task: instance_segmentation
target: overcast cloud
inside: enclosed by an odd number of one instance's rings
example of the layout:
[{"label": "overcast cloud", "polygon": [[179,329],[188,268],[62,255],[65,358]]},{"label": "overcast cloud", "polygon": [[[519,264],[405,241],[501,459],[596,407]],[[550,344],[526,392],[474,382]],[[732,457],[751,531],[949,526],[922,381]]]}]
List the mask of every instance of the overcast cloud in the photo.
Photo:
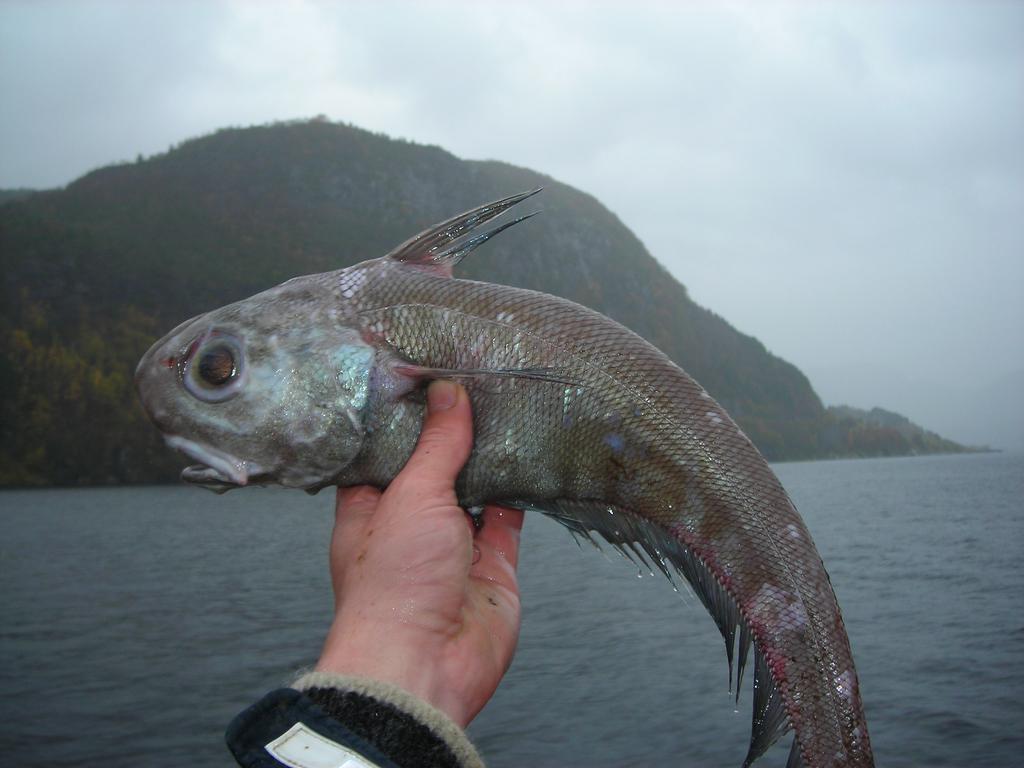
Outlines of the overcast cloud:
[{"label": "overcast cloud", "polygon": [[95,167],[165,150],[183,139],[223,127],[324,114],[369,129],[447,148],[461,157],[499,159],[534,168],[593,194],[620,216],[699,301],[801,368],[827,403],[890,407],[956,440],[1024,449],[1024,4],[981,2],[783,4],[599,3],[4,2],[0,0],[0,187],[58,187]]}]

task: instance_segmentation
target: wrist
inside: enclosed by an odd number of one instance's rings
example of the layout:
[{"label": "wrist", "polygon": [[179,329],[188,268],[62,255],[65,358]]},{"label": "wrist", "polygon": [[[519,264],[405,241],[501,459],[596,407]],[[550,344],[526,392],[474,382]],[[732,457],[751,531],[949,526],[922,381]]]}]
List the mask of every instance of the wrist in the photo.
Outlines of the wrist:
[{"label": "wrist", "polygon": [[369,632],[365,622],[345,627],[339,617],[332,625],[315,669],[320,672],[378,681],[395,686],[439,709],[464,729],[469,722],[458,701],[450,693],[440,674],[437,662],[441,651],[430,643],[428,638],[420,637],[413,639],[405,638],[393,628],[379,627]]}]

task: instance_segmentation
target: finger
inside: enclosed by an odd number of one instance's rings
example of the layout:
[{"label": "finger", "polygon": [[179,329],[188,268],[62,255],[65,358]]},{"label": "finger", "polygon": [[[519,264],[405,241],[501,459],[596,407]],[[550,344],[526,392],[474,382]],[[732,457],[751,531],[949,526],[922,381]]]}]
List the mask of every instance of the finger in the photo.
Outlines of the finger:
[{"label": "finger", "polygon": [[472,416],[468,396],[461,386],[449,381],[438,380],[431,383],[428,389],[428,412],[416,448],[399,477],[410,487],[415,487],[420,497],[431,495],[450,495],[455,479],[469,455],[472,445]]},{"label": "finger", "polygon": [[494,506],[487,506],[484,512],[484,526],[477,534],[474,543],[481,553],[479,561],[473,566],[472,573],[476,577],[497,581],[507,586],[514,584],[519,552],[520,535],[524,517],[523,510]]}]

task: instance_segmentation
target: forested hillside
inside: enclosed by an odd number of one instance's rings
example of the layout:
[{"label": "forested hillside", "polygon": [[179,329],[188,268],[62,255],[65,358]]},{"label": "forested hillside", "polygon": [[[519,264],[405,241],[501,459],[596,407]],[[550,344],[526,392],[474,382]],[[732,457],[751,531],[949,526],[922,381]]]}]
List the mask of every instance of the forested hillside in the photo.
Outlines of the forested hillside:
[{"label": "forested hillside", "polygon": [[[561,295],[606,313],[652,341],[690,372],[727,408],[770,460],[920,450],[911,440],[896,451],[886,441],[898,433],[846,412],[827,411],[802,373],[688,298],[686,291],[648,253],[628,228],[592,197],[532,171],[495,162],[465,162],[438,148],[397,141],[344,125],[313,121],[224,131],[184,143],[163,155],[94,171],[61,190],[0,194],[0,485],[82,484],[172,481],[185,461],[167,451],[135,402],[131,378],[138,359],[151,342],[185,318],[245,296],[299,274],[334,269],[377,256],[429,224],[484,201],[542,185],[546,191],[535,200],[545,213],[488,244],[459,267],[460,276],[517,285]],[[946,441],[928,444],[927,451],[960,448]]]}]

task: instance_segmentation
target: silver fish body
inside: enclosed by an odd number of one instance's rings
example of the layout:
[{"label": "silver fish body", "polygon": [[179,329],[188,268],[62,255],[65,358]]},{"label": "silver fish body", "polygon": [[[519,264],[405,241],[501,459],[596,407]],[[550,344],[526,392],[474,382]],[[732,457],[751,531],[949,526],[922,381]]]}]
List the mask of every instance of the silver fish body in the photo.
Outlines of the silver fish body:
[{"label": "silver fish body", "polygon": [[422,380],[445,375],[465,382],[474,407],[474,449],[456,484],[465,506],[495,503],[542,510],[584,537],[596,533],[627,554],[686,578],[720,627],[738,692],[751,644],[754,648],[754,725],[746,766],[789,729],[796,731],[790,764],[812,766],[869,766],[873,761],[853,659],[837,601],[809,532],[771,469],[735,423],[698,383],[643,339],[599,313],[545,293],[451,278],[452,265],[510,222],[472,238],[470,231],[528,196],[518,195],[466,212],[409,240],[386,257],[330,273],[303,277],[188,321],[152,347],[138,366],[137,384],[143,404],[170,444],[201,462],[183,473],[185,479],[219,489],[264,481],[313,490],[330,484],[387,484],[402,467],[415,445],[423,415]]}]

